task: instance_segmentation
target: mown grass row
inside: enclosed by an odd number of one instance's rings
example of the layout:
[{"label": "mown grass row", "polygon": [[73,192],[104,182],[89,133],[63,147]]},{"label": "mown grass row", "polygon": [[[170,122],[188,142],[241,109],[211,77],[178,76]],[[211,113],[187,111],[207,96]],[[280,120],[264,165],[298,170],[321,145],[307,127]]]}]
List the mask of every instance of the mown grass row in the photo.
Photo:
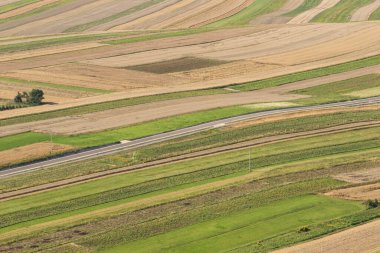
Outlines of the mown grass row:
[{"label": "mown grass row", "polygon": [[[1,184],[1,191],[7,191],[35,185],[88,174],[130,165],[138,164],[159,159],[171,157],[192,152],[221,146],[255,139],[263,137],[289,133],[294,133],[319,129],[335,126],[358,122],[380,120],[380,113],[376,110],[365,111],[337,113],[320,116],[310,116],[301,118],[282,120],[275,123],[266,123],[257,125],[234,128],[225,128],[212,130],[202,133],[158,144],[153,145],[130,152],[123,152],[110,156],[98,158],[77,163],[68,164],[64,166],[56,166],[52,168],[44,169],[37,171],[30,175],[20,175],[0,180]],[[35,135],[30,132],[28,137],[36,142],[44,141],[45,135]],[[9,144],[22,142],[23,138],[19,139],[15,138]],[[54,174],[49,173],[54,168]],[[77,170],[79,165],[82,170]]]},{"label": "mown grass row", "polygon": [[284,16],[294,17],[298,15],[319,5],[322,1],[323,0],[304,0],[304,1],[299,7],[292,11],[285,14]]},{"label": "mown grass row", "polygon": [[[239,172],[249,172],[248,160],[244,160],[224,165],[209,168],[183,174],[175,175],[120,188],[68,200],[44,205],[43,202],[39,202],[39,206],[26,209],[27,205],[21,205],[24,209],[8,213],[3,212],[7,210],[17,210],[17,206],[12,205],[12,203],[18,203],[20,200],[5,202],[2,209],[2,214],[0,218],[0,226],[3,227],[30,220],[88,207],[120,200],[147,193],[192,183],[203,181],[208,179],[221,177],[235,174]],[[375,139],[337,145],[308,149],[292,152],[286,152],[252,159],[252,171],[264,167],[276,165],[280,165],[292,162],[330,155],[363,150],[368,150],[380,147],[380,140]]]},{"label": "mown grass row", "polygon": [[324,11],[318,15],[314,18],[313,18],[312,22],[317,22],[336,23],[341,22],[341,23],[349,21],[353,13],[360,8],[372,3],[375,0],[362,0],[358,1],[346,0],[341,0],[334,6]]}]

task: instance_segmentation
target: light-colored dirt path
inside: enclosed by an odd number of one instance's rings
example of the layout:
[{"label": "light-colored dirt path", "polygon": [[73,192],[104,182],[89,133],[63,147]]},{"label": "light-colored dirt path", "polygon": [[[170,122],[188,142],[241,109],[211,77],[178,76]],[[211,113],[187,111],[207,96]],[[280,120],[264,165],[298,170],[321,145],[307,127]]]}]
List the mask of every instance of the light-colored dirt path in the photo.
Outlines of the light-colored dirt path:
[{"label": "light-colored dirt path", "polygon": [[59,1],[57,0],[41,0],[43,1],[38,1],[34,3],[18,8],[11,11],[0,14],[0,19],[4,19],[18,15],[28,12],[40,7]]},{"label": "light-colored dirt path", "polygon": [[289,21],[288,24],[303,24],[308,23],[315,17],[319,14],[328,9],[331,8],[340,2],[340,0],[323,0],[319,5],[315,7],[300,14]]},{"label": "light-colored dirt path", "polygon": [[290,17],[283,16],[283,15],[296,9],[305,1],[303,0],[288,0],[283,7],[282,7],[278,10],[272,13],[259,17],[251,22],[251,24],[267,24],[282,23],[286,23],[292,18]]},{"label": "light-colored dirt path", "polygon": [[352,16],[351,19],[351,21],[364,21],[368,20],[371,14],[379,8],[380,8],[380,0],[375,0],[374,2],[357,10]]},{"label": "light-colored dirt path", "polygon": [[274,253],[370,253],[380,249],[380,242],[379,238],[380,232],[380,220],[375,220],[375,221],[356,227],[328,236],[312,241],[291,247],[271,252]]}]

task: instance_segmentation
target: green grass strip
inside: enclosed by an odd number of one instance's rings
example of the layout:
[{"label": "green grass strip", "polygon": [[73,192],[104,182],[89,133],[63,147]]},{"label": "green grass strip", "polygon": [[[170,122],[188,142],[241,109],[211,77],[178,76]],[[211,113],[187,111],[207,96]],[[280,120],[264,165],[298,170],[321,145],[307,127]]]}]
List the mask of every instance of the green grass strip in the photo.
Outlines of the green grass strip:
[{"label": "green grass strip", "polygon": [[229,86],[231,88],[243,91],[247,91],[260,89],[272,87],[294,82],[325,76],[333,74],[341,73],[353,70],[380,64],[380,55],[376,55],[358,60],[348,62],[326,67],[319,68],[301,72],[270,78],[262,80],[245,83],[241,84],[237,84]]},{"label": "green grass strip", "polygon": [[324,11],[311,20],[314,22],[337,23],[339,23],[348,22],[350,19],[353,13],[360,8],[370,4],[375,0],[340,0],[340,2],[331,8],[328,9]]},{"label": "green grass strip", "polygon": [[298,15],[319,5],[322,1],[323,0],[304,0],[304,1],[299,7],[292,11],[285,14],[284,16],[294,17]]},{"label": "green grass strip", "polygon": [[248,25],[251,21],[258,17],[272,12],[277,10],[283,6],[286,2],[286,0],[255,0],[251,5],[239,12],[232,16],[226,18],[207,25],[204,27],[211,27],[218,28],[234,26]]},{"label": "green grass strip", "polygon": [[111,93],[112,91],[93,88],[82,87],[78,86],[65,85],[61,84],[54,84],[52,83],[35,81],[27,80],[20,79],[8,77],[0,77],[0,81],[10,84],[16,84],[35,87],[42,88],[44,87],[69,91],[75,91],[92,93],[105,94]]},{"label": "green grass strip", "polygon": [[370,15],[369,20],[380,20],[380,7]]},{"label": "green grass strip", "polygon": [[352,214],[364,210],[360,204],[351,201],[335,199],[319,196],[307,195],[294,198],[286,199],[260,207],[237,212],[215,219],[205,221],[141,240],[129,242],[129,243],[108,249],[100,252],[111,252],[115,253],[130,252],[148,253],[152,252],[170,252],[174,253],[199,252],[224,252],[249,243],[253,241],[257,242],[263,239],[270,237],[311,224],[318,223],[342,216]]},{"label": "green grass strip", "polygon": [[299,229],[293,229],[293,230],[283,234],[269,237],[259,242],[250,243],[248,244],[227,252],[230,253],[248,253],[255,252],[260,253],[269,252],[274,250],[280,248],[293,245],[301,242],[328,235],[337,231],[350,228],[364,223],[375,219],[380,217],[380,208],[376,208],[372,209],[368,209],[349,215],[328,221],[320,223],[315,224],[311,224],[306,227],[310,230],[307,232],[300,232]]},{"label": "green grass strip", "polygon": [[164,0],[151,0],[147,2],[146,2],[131,8],[110,16],[91,22],[72,27],[64,31],[65,32],[82,32],[93,27],[106,23],[131,14],[135,12],[140,11],[163,1]]}]

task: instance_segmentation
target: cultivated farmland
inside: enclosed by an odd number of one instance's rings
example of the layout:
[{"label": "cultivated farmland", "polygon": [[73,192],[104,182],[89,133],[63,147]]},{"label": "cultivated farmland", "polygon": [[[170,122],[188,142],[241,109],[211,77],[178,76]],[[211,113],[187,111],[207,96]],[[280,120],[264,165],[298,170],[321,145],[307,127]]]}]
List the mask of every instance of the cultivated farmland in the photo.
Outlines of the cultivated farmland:
[{"label": "cultivated farmland", "polygon": [[380,248],[378,225],[380,217],[380,36],[380,1],[376,0],[115,0],[4,0],[0,2],[0,252],[190,252],[279,252],[377,252]]}]

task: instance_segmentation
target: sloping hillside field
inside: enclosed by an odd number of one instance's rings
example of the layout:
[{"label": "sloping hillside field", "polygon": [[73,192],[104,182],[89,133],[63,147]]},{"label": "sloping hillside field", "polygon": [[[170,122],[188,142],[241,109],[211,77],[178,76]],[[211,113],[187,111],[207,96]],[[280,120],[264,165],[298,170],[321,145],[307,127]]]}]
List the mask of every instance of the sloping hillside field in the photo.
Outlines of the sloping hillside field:
[{"label": "sloping hillside field", "polygon": [[39,252],[56,253],[123,252],[238,253],[380,253],[380,0],[43,0],[0,0],[0,252],[19,253]]}]

